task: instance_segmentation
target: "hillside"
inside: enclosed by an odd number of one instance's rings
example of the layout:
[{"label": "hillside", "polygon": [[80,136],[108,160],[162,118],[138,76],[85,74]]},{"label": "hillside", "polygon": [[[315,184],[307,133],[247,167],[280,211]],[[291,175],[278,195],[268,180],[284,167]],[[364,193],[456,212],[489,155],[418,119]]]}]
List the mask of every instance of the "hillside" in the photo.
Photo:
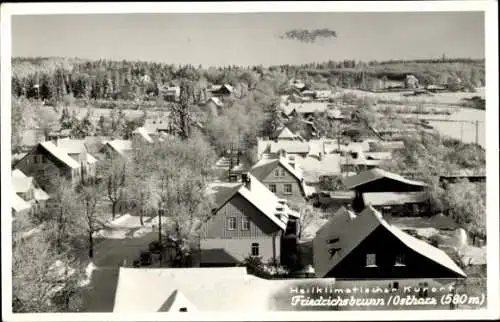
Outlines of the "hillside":
[{"label": "hillside", "polygon": [[205,87],[209,84],[229,83],[236,87],[237,91],[242,87],[249,90],[265,79],[273,81],[275,89],[284,88],[290,78],[301,78],[309,87],[317,89],[328,89],[334,87],[354,89],[379,89],[392,82],[402,82],[409,73],[416,76],[421,85],[438,84],[451,85],[457,81],[466,89],[484,86],[485,80],[484,60],[458,59],[374,62],[360,62],[350,61],[315,63],[303,65],[287,65],[264,67],[260,66],[246,67],[228,66],[215,68],[189,65],[181,66],[161,63],[137,61],[115,61],[105,60],[93,61],[75,58],[38,58],[12,58],[12,94],[16,96],[61,101],[65,95],[71,94],[74,98],[113,99],[133,100],[161,96],[161,87],[180,83],[180,79],[187,79],[199,83],[200,87]]}]

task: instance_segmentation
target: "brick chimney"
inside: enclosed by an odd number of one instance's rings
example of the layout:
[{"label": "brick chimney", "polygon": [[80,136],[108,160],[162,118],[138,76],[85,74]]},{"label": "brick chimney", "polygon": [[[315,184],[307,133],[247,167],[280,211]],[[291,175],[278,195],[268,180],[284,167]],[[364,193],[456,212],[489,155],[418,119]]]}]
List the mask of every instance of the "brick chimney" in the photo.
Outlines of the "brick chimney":
[{"label": "brick chimney", "polygon": [[248,190],[251,190],[251,180],[247,173],[243,173],[242,176],[242,182]]}]

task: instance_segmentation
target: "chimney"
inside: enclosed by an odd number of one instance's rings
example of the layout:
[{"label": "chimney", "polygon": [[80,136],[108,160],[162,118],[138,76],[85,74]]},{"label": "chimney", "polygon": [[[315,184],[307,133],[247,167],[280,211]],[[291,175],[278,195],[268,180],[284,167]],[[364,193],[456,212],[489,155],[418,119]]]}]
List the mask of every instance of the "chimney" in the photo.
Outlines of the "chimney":
[{"label": "chimney", "polygon": [[242,182],[249,191],[251,188],[251,180],[247,173],[243,173],[242,176]]}]

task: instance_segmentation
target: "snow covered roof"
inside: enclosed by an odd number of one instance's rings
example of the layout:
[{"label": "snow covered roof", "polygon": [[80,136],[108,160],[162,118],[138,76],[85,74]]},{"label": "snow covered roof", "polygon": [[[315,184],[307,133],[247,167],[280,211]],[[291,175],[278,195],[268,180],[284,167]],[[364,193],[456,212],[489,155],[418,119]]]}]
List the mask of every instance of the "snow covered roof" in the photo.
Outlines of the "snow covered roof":
[{"label": "snow covered roof", "polygon": [[132,142],[129,140],[111,140],[113,141],[108,141],[106,144],[111,147],[111,148],[117,152],[122,155],[125,155],[127,152],[132,150]]},{"label": "snow covered roof", "polygon": [[392,157],[392,153],[390,152],[365,152],[364,154],[365,158],[375,160],[390,160]]},{"label": "snow covered roof", "polygon": [[28,177],[18,169],[16,169],[12,171],[12,184],[14,192],[18,193],[22,193],[26,192],[32,187],[33,183],[33,179],[32,177]]},{"label": "snow covered roof", "polygon": [[345,177],[343,181],[344,186],[348,189],[353,189],[361,185],[383,178],[387,178],[404,183],[409,185],[425,187],[426,185],[425,183],[418,181],[407,179],[397,174],[393,173],[377,168],[369,170],[363,171],[357,175]]},{"label": "snow covered roof", "polygon": [[[467,276],[450,257],[443,251],[402,231],[386,222],[380,213],[372,207],[368,206],[355,218],[347,213],[345,209],[340,209],[318,232],[313,242],[314,262],[317,276],[321,277],[326,275],[335,267],[378,227],[382,226],[405,245],[420,254],[455,273],[459,276]],[[324,245],[331,241],[339,251],[331,255],[328,248]]]},{"label": "snow covered roof", "polygon": [[284,127],[281,131],[277,138],[280,139],[294,139],[298,137],[287,127]]},{"label": "snow covered roof", "polygon": [[[229,187],[220,193],[215,193],[215,198],[217,206],[217,210],[223,207],[228,201],[232,199],[234,195],[238,194],[240,195],[252,204],[281,229],[285,230],[288,219],[288,216],[292,216],[297,217],[297,214],[286,206],[281,205],[279,198],[273,193],[255,177],[249,173],[248,176],[250,180],[250,186],[249,190],[244,184],[239,184]],[[278,218],[276,215],[276,206],[283,207],[285,216]]]},{"label": "snow covered roof", "polygon": [[68,154],[79,154],[86,151],[85,141],[83,140],[79,140],[66,138],[62,138],[57,140],[55,145],[60,148],[64,149]]},{"label": "snow covered roof", "polygon": [[66,165],[72,168],[79,168],[80,166],[79,162],[78,162],[69,156],[66,150],[62,148],[57,146],[53,143],[49,141],[45,141],[47,142],[41,142],[40,145],[47,151],[60,161]]},{"label": "snow covered roof", "polygon": [[316,158],[308,156],[304,158],[299,156],[295,157],[298,161],[299,166],[302,170],[303,175],[305,182],[318,183],[321,176],[329,176],[338,175],[341,173],[340,162],[340,154],[324,154],[320,160]]},{"label": "snow covered roof", "polygon": [[177,289],[172,292],[172,293],[163,304],[158,311],[161,312],[196,312],[197,310],[195,306],[186,298],[182,292]]},{"label": "snow covered roof", "polygon": [[223,87],[227,89],[228,91],[232,93],[234,90],[232,86],[228,84],[224,84],[222,85],[212,85],[209,89],[209,91],[217,91],[223,88]]},{"label": "snow covered roof", "polygon": [[224,105],[221,100],[217,97],[210,97],[209,99],[208,97],[207,103],[211,101],[218,107],[223,107]]},{"label": "snow covered roof", "polygon": [[326,112],[328,109],[328,103],[324,102],[315,102],[297,103],[291,102],[287,104],[281,104],[281,107],[283,111],[286,115],[289,115],[294,109],[297,113],[301,114],[308,113],[317,113],[315,112],[321,113]]},{"label": "snow covered roof", "polygon": [[261,180],[268,176],[276,167],[278,164],[285,168],[294,177],[300,182],[302,179],[302,174],[299,168],[293,168],[288,162],[287,158],[278,158],[276,159],[263,159],[258,162],[250,169],[250,173],[258,179]]},{"label": "snow covered roof", "polygon": [[284,150],[288,153],[308,153],[309,151],[309,144],[308,142],[281,140],[276,141],[271,141],[270,144],[270,152],[272,153],[276,153],[280,150]]},{"label": "snow covered roof", "polygon": [[419,191],[415,192],[375,192],[363,193],[363,200],[365,205],[381,206],[392,205],[401,205],[411,203],[419,203],[424,202],[429,199],[428,194],[424,191]]},{"label": "snow covered roof", "polygon": [[44,201],[50,199],[49,195],[43,190],[39,188],[35,188],[34,191],[34,196],[35,200],[40,201]]},{"label": "snow covered roof", "polygon": [[27,202],[18,195],[13,191],[11,191],[11,194],[12,208],[15,212],[19,212],[27,210],[31,208],[31,204]]},{"label": "snow covered roof", "polygon": [[[277,310],[276,306],[275,295],[282,293],[286,294],[292,286],[296,287],[304,279],[286,279],[268,280],[247,274],[246,267],[188,268],[130,268],[120,267],[115,295],[113,313],[151,313],[158,312],[171,296],[177,292],[174,298],[182,294],[183,298],[179,297],[179,303],[189,304],[201,312],[226,312],[251,313]],[[336,283],[335,279],[309,279],[308,281],[315,283],[323,282],[329,285]],[[172,306],[170,313],[175,312]],[[187,307],[188,313],[193,310]]]},{"label": "snow covered roof", "polygon": [[153,143],[153,140],[146,129],[147,128],[142,127],[138,127],[131,133],[136,134],[143,138],[146,142],[151,143]]}]

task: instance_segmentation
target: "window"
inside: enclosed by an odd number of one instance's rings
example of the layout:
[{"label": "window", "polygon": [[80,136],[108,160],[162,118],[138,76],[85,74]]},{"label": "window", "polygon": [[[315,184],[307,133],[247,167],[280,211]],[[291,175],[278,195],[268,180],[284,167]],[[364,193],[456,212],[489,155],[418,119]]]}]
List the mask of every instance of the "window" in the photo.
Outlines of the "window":
[{"label": "window", "polygon": [[371,253],[366,255],[366,267],[376,267],[376,254]]},{"label": "window", "polygon": [[400,289],[399,288],[399,282],[393,282],[392,288],[396,290]]},{"label": "window", "polygon": [[185,307],[181,307],[180,309],[179,307],[179,312],[188,312],[187,308]]},{"label": "window", "polygon": [[251,248],[251,252],[252,256],[259,256],[259,244],[257,243],[252,243]]},{"label": "window", "polygon": [[404,259],[405,259],[403,254],[401,254],[397,256],[396,257],[394,266],[406,266],[405,263]]},{"label": "window", "polygon": [[47,159],[46,156],[42,156],[42,163],[47,163]]},{"label": "window", "polygon": [[269,186],[269,190],[274,193],[276,193],[276,184],[270,184]]},{"label": "window", "polygon": [[292,193],[292,184],[284,184],[284,189],[285,193],[290,194]]},{"label": "window", "polygon": [[230,230],[236,230],[237,228],[236,217],[228,217],[227,220],[227,229]]},{"label": "window", "polygon": [[250,223],[248,219],[246,217],[242,217],[241,220],[241,230],[249,230],[250,228]]},{"label": "window", "polygon": [[281,169],[281,176],[283,177],[287,176],[286,175],[285,169]]},{"label": "window", "polygon": [[281,170],[277,169],[274,171],[274,175],[275,177],[279,177],[280,175],[280,171]]}]

